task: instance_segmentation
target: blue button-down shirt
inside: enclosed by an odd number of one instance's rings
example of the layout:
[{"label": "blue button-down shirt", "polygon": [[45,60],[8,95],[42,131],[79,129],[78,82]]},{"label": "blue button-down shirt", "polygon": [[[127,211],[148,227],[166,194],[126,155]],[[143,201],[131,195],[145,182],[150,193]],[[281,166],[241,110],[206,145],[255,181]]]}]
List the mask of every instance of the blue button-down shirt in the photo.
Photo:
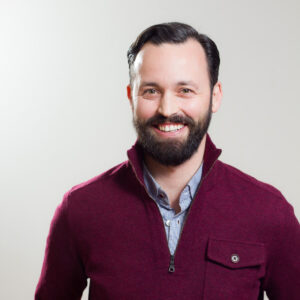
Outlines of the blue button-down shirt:
[{"label": "blue button-down shirt", "polygon": [[171,254],[174,254],[185,218],[186,216],[192,200],[195,194],[201,179],[202,175],[203,162],[197,171],[185,187],[180,195],[179,204],[181,211],[176,214],[174,209],[171,208],[169,200],[167,195],[160,186],[155,180],[147,168],[145,164],[143,169],[144,181],[149,194],[156,203],[159,209],[163,219],[169,248]]}]

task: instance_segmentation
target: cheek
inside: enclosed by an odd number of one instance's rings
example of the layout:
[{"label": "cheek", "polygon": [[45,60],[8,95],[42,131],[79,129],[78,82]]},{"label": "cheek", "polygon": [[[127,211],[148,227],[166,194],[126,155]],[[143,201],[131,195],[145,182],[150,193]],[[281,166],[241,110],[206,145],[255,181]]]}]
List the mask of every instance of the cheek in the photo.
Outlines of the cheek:
[{"label": "cheek", "polygon": [[186,101],[184,106],[182,109],[183,112],[187,115],[193,118],[193,119],[197,119],[205,115],[208,109],[209,105],[209,100],[207,101],[203,99],[194,99],[191,101]]},{"label": "cheek", "polygon": [[135,115],[135,117],[137,117],[140,119],[146,120],[156,114],[157,110],[157,105],[156,101],[142,99],[138,99],[136,103],[136,106],[134,111]]}]

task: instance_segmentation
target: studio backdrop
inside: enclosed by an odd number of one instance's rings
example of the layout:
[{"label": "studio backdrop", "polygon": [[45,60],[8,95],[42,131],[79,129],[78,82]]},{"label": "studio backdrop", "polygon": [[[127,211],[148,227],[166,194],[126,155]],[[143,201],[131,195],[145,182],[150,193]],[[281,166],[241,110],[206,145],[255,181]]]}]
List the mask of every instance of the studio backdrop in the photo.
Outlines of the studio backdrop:
[{"label": "studio backdrop", "polygon": [[65,192],[73,186],[97,175],[126,159],[126,151],[135,141],[131,111],[126,95],[128,80],[127,49],[140,32],[151,25],[163,22],[176,21],[188,23],[214,40],[219,48],[221,59],[219,79],[222,83],[224,95],[220,110],[213,116],[209,132],[216,146],[223,149],[220,159],[261,180],[278,188],[295,209],[296,216],[300,218],[299,187],[300,159],[299,120],[300,109],[299,92],[300,47],[299,36],[300,30],[299,1],[256,0],[248,1],[232,0],[190,1],[159,0],[147,1],[133,0],[123,1],[92,1],[0,0],[0,118],[1,150],[0,163],[0,192],[1,206],[0,215],[1,299],[32,299],[40,273],[51,219]]}]

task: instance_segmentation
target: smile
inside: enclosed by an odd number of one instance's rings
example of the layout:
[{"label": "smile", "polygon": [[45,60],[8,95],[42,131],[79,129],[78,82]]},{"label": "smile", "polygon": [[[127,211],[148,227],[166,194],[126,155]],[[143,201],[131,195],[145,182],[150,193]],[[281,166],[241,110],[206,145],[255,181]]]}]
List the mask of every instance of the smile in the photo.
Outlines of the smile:
[{"label": "smile", "polygon": [[156,127],[161,131],[166,132],[174,132],[179,130],[185,126],[182,124],[160,124]]}]

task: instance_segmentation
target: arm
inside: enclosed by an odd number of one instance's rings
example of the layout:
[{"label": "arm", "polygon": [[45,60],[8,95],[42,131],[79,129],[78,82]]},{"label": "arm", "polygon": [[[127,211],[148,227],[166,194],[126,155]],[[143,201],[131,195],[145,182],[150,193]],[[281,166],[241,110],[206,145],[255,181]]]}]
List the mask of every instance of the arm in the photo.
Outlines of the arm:
[{"label": "arm", "polygon": [[300,225],[293,211],[293,207],[284,200],[285,205],[282,210],[284,217],[280,219],[278,231],[274,232],[274,236],[272,238],[274,245],[270,252],[270,258],[269,265],[267,268],[267,275],[265,281],[265,290],[270,300],[298,300],[300,296]]},{"label": "arm", "polygon": [[76,248],[69,225],[68,218],[68,200],[69,192],[64,195],[64,198],[61,204],[56,210],[54,217],[51,223],[50,230],[47,240],[47,242],[42,270],[35,294],[35,300],[74,300],[81,299],[82,293],[87,284],[83,265]]}]

